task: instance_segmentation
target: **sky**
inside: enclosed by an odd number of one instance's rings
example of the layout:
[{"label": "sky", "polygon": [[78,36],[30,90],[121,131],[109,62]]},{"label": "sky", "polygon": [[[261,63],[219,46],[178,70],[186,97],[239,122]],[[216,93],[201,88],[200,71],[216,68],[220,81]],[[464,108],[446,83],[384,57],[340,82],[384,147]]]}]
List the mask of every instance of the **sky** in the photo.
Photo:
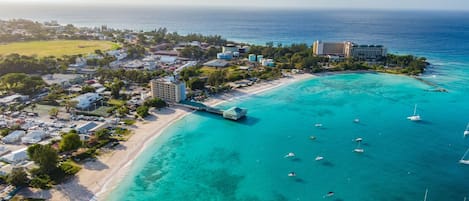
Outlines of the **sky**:
[{"label": "sky", "polygon": [[0,0],[0,3],[33,3],[42,4],[46,3],[63,4],[77,4],[81,5],[94,4],[110,4],[114,5],[118,4],[139,5],[165,5],[188,6],[199,6],[227,7],[264,8],[292,8],[315,9],[328,8],[335,9],[380,9],[399,10],[403,9],[408,10],[469,10],[469,0]]}]

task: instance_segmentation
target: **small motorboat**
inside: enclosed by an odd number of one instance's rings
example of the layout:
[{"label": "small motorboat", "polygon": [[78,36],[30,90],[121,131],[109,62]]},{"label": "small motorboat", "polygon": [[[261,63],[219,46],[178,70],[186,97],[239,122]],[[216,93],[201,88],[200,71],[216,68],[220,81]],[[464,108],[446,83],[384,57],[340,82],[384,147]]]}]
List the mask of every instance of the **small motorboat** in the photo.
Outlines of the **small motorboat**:
[{"label": "small motorboat", "polygon": [[314,159],[317,161],[323,160],[325,158],[321,156],[318,156]]},{"label": "small motorboat", "polygon": [[296,175],[296,173],[295,172],[291,172],[287,175],[290,177],[295,177]]},{"label": "small motorboat", "polygon": [[325,197],[323,198],[330,197],[334,196],[334,192],[330,191],[332,192],[328,192],[326,195],[322,196]]},{"label": "small motorboat", "polygon": [[355,141],[358,142],[360,142],[364,140],[360,137],[358,138],[356,138]]},{"label": "small motorboat", "polygon": [[315,127],[321,127],[324,126],[320,123],[317,123],[316,122]]},{"label": "small motorboat", "polygon": [[312,140],[316,140],[316,137],[314,136],[310,136],[309,139]]},{"label": "small motorboat", "polygon": [[355,120],[354,118],[354,123],[359,123],[360,121],[360,119],[356,118]]},{"label": "small motorboat", "polygon": [[295,157],[295,154],[292,152],[289,153],[283,157],[288,158]]},{"label": "small motorboat", "polygon": [[354,148],[354,152],[359,153],[364,153],[364,149],[360,148],[356,148],[355,150]]}]

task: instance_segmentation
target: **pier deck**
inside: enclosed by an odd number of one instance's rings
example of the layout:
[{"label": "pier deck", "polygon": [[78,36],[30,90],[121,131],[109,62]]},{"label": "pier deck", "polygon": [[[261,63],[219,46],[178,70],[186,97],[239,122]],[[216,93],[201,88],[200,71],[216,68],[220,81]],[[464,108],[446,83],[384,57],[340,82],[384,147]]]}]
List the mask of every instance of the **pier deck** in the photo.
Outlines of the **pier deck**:
[{"label": "pier deck", "polygon": [[226,119],[235,120],[235,121],[245,117],[247,113],[247,109],[243,109],[236,107],[231,108],[227,110],[223,110],[216,108],[204,105],[204,104],[196,102],[184,102],[180,103],[174,103],[174,105],[183,107],[188,108],[194,110],[206,112],[214,114],[223,116]]}]

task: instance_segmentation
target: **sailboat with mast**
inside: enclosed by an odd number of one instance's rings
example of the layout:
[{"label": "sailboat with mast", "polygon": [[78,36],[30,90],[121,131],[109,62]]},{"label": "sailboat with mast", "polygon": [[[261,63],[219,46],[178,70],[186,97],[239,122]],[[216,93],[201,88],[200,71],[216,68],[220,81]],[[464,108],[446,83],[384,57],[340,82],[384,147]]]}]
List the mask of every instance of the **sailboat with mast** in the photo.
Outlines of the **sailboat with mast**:
[{"label": "sailboat with mast", "polygon": [[421,119],[420,115],[419,115],[415,112],[417,112],[417,104],[415,104],[414,108],[414,112],[412,116],[407,117],[407,119],[411,120],[412,121],[420,121]]},{"label": "sailboat with mast", "polygon": [[469,134],[469,123],[468,123],[464,132],[464,137],[468,136]]},{"label": "sailboat with mast", "polygon": [[467,154],[469,153],[469,148],[468,148],[465,153],[459,161],[459,163],[467,165],[469,165],[469,160],[467,159],[465,159]]}]

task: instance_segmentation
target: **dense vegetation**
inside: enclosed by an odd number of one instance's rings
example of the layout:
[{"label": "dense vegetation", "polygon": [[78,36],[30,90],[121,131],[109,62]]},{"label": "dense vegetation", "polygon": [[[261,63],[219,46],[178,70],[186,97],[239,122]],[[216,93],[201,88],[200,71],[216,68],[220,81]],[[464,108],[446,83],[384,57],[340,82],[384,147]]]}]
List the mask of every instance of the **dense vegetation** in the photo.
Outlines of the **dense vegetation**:
[{"label": "dense vegetation", "polygon": [[42,90],[46,84],[42,79],[41,77],[37,76],[30,76],[26,74],[22,73],[10,73],[0,77],[0,91],[14,92],[17,93],[28,95],[36,94]]}]

